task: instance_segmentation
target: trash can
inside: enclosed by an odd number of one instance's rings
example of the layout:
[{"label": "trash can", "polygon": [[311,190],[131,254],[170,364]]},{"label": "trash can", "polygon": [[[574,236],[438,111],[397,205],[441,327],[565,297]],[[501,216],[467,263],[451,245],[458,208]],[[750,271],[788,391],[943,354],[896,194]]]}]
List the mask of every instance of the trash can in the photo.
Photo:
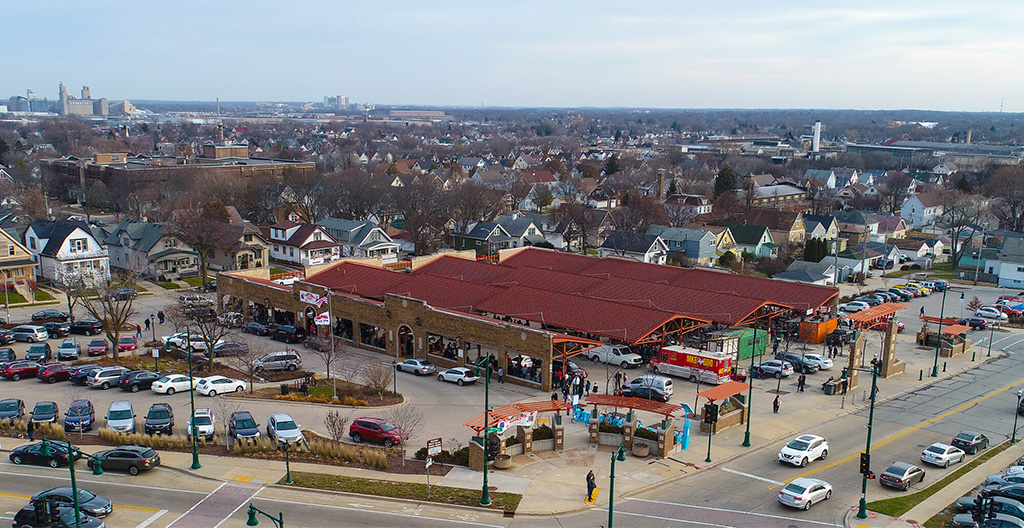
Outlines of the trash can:
[{"label": "trash can", "polygon": [[281,395],[288,395],[289,393],[289,388],[287,384],[282,384],[281,383],[280,388]]},{"label": "trash can", "polygon": [[826,395],[834,395],[836,390],[836,385],[832,383],[826,383],[824,386],[824,391]]}]

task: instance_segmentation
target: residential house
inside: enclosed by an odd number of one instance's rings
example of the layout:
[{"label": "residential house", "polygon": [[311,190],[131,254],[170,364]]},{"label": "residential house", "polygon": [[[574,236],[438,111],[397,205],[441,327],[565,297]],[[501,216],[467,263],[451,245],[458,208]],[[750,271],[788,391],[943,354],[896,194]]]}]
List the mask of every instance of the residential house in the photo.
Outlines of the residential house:
[{"label": "residential house", "polygon": [[834,258],[826,258],[817,263],[800,260],[796,260],[788,267],[786,272],[773,276],[773,278],[780,278],[788,280],[796,280],[802,282],[807,282],[824,285],[830,285],[834,284],[837,278],[837,267],[834,263]]},{"label": "residential house", "polygon": [[30,225],[25,233],[25,246],[33,255],[37,265],[36,275],[59,284],[81,280],[89,284],[105,283],[110,277],[108,251],[101,241],[103,237],[97,238],[88,225],[80,221],[61,221],[37,220]]},{"label": "residential house", "polygon": [[943,161],[931,169],[933,173],[942,175],[947,177],[952,174],[958,171],[958,167],[951,163]]},{"label": "residential house", "polygon": [[542,228],[534,222],[533,218],[517,211],[507,215],[498,217],[496,221],[513,240],[511,247],[522,247],[539,243],[545,241]]},{"label": "residential house", "polygon": [[832,170],[835,176],[835,184],[836,188],[842,188],[853,184],[862,183],[861,181],[859,172],[855,169],[849,168],[834,168]]},{"label": "residential house", "polygon": [[341,245],[330,235],[325,227],[315,224],[286,221],[267,226],[260,226],[260,230],[263,236],[270,244],[270,258],[303,266],[317,265],[339,259],[341,255]]},{"label": "residential house", "polygon": [[802,217],[803,213],[759,208],[752,208],[745,217],[746,223],[767,226],[772,232],[773,241],[777,244],[802,244],[806,238],[805,228]]},{"label": "residential house", "polygon": [[458,164],[462,170],[462,174],[468,177],[478,170],[486,167],[486,162],[483,158],[467,157],[459,157]]},{"label": "residential house", "polygon": [[612,256],[624,257],[642,262],[657,264],[666,264],[668,249],[664,241],[656,235],[642,234],[618,231],[613,231],[607,236],[602,244],[598,249],[598,254],[601,258]]},{"label": "residential house", "polygon": [[601,184],[595,187],[587,196],[588,204],[593,207],[601,209],[613,209],[619,206],[618,194],[611,185]]},{"label": "residential house", "polygon": [[130,220],[126,220],[103,230],[107,233],[105,241],[108,251],[111,267],[125,270],[132,270],[146,277],[161,280],[172,280],[197,274],[199,265],[197,252],[162,224]]},{"label": "residential house", "polygon": [[941,193],[936,192],[930,193],[921,193],[913,195],[904,202],[901,208],[901,217],[905,219],[910,225],[908,226],[916,229],[925,226],[933,225],[938,217],[942,216],[944,209]]},{"label": "residential house", "polygon": [[397,262],[399,253],[399,244],[392,239],[378,224],[367,220],[349,220],[330,217],[317,222],[340,246],[340,257],[371,258],[380,258],[384,264]]},{"label": "residential house", "polygon": [[906,238],[906,229],[907,231],[906,221],[901,217],[893,215],[870,213],[866,215],[868,219],[877,223],[877,235],[873,238],[879,241],[891,239],[901,239]]},{"label": "residential house", "polygon": [[908,239],[888,238],[887,243],[899,248],[901,254],[924,266],[923,261],[931,261],[932,248],[922,239]]},{"label": "residential house", "polygon": [[[886,261],[892,261],[895,265],[899,264],[904,252],[897,244],[878,242],[868,242],[858,248],[865,249],[878,253],[880,256],[877,262],[881,265]],[[930,266],[926,259],[920,263],[923,267],[927,262]]]},{"label": "residential house", "polygon": [[822,286],[830,284],[832,280],[828,275],[821,274],[811,271],[798,269],[796,270],[787,270],[772,276],[773,279],[783,280],[813,284],[822,285]]},{"label": "residential house", "polygon": [[15,291],[27,299],[32,299],[33,291],[36,281],[36,263],[33,257],[33,253],[13,235],[4,230],[0,230],[0,271],[3,275],[4,292]]},{"label": "residential house", "polygon": [[[751,200],[751,205],[758,207],[771,207],[779,209],[802,209],[806,206],[804,202],[807,196],[807,190],[794,186],[781,184],[763,187],[755,187],[753,190],[754,196]],[[745,199],[745,194],[748,190],[741,190],[740,193],[741,200]]]},{"label": "residential house", "polygon": [[489,222],[479,221],[469,225],[465,235],[453,231],[453,247],[457,250],[464,250],[471,249],[476,251],[478,255],[487,255],[496,253],[498,250],[512,247],[513,238],[503,227],[496,222]]},{"label": "residential house", "polygon": [[846,246],[850,247],[857,246],[864,243],[870,239],[870,231],[866,226],[852,223],[838,222],[838,236],[847,240]]},{"label": "residential house", "polygon": [[229,215],[229,223],[215,223],[210,226],[217,234],[217,244],[210,252],[207,262],[207,267],[214,270],[227,271],[258,268],[269,266],[269,256],[270,245],[258,227],[242,219],[238,212],[233,206],[227,207]]},{"label": "residential house", "polygon": [[729,228],[736,245],[736,249],[742,252],[750,253],[759,258],[764,257],[774,258],[778,256],[778,247],[775,243],[771,232],[767,227],[759,225],[749,224],[745,224],[727,223],[725,226]]},{"label": "residential house", "polygon": [[680,227],[653,225],[648,227],[647,234],[660,237],[664,242],[668,250],[668,260],[678,262],[688,266],[711,266],[718,257],[716,248],[717,242],[717,236],[709,230]]},{"label": "residential house", "polygon": [[834,216],[824,215],[814,215],[804,214],[803,219],[806,239],[817,238],[829,241],[834,240],[839,236],[838,223]]},{"label": "residential house", "polygon": [[804,174],[801,182],[806,187],[813,185],[827,189],[834,189],[837,187],[835,171],[829,170],[823,170],[807,169]]},{"label": "residential house", "polygon": [[990,273],[998,274],[1000,286],[1018,289],[1024,288],[1024,238],[1009,235],[1004,241],[1002,249],[998,252],[998,261],[989,261]]},{"label": "residential house", "polygon": [[676,216],[694,219],[701,215],[708,215],[712,213],[713,209],[713,202],[704,196],[691,194],[683,195],[676,194],[669,197],[664,201],[666,209],[675,209],[680,213]]}]

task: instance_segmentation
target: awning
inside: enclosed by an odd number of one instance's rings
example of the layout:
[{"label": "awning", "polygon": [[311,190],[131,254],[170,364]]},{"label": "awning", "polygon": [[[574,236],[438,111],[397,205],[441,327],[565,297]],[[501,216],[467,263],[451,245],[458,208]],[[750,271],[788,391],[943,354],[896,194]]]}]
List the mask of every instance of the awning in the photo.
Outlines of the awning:
[{"label": "awning", "polygon": [[750,384],[737,381],[729,381],[729,382],[719,385],[698,393],[697,396],[701,396],[706,398],[710,401],[723,401],[728,398],[737,394],[740,394],[750,389]]},{"label": "awning", "polygon": [[967,325],[955,324],[956,325],[949,326],[942,329],[941,333],[945,335],[956,335],[963,334],[971,330],[971,327]]},{"label": "awning", "polygon": [[668,418],[683,408],[674,404],[657,402],[641,398],[618,396],[603,394],[592,394],[586,398],[585,405],[600,405],[644,411],[650,412],[664,416]]},{"label": "awning", "polygon": [[[541,400],[543,401],[518,403],[494,409],[489,413],[488,424],[491,427],[496,427],[501,422],[527,413],[536,412],[569,411],[572,406],[559,400]],[[471,421],[464,424],[474,430],[479,437],[484,429],[484,414]]]}]

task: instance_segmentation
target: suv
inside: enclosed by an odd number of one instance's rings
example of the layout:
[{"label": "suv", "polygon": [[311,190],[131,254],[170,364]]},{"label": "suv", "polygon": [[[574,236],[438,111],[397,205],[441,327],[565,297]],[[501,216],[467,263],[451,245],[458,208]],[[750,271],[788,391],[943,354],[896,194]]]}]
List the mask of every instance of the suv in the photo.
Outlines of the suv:
[{"label": "suv", "polygon": [[125,433],[134,433],[136,429],[135,416],[131,403],[127,400],[113,401],[108,408],[108,412],[105,418],[106,426],[115,431]]},{"label": "suv", "polygon": [[150,389],[153,383],[160,378],[160,374],[147,370],[137,370],[124,373],[118,378],[118,385],[122,390],[134,392],[139,392],[140,389]]},{"label": "suv", "polygon": [[298,327],[291,325],[283,325],[276,328],[271,334],[271,339],[288,343],[295,343],[300,342],[305,338],[306,334],[304,330]]},{"label": "suv", "polygon": [[805,374],[813,374],[819,370],[818,364],[804,358],[799,354],[788,352],[781,352],[776,355],[776,359],[782,360],[791,363],[795,371]]},{"label": "suv", "polygon": [[46,422],[56,423],[59,415],[59,409],[58,404],[52,401],[44,401],[36,403],[36,404],[31,412],[31,421],[37,424],[40,423],[48,423]]},{"label": "suv", "polygon": [[33,361],[44,362],[50,361],[52,357],[52,347],[47,343],[35,343],[30,346],[24,359]]},{"label": "suv", "polygon": [[361,443],[364,439],[373,442],[382,443],[387,447],[391,447],[396,444],[408,439],[409,435],[402,429],[388,421],[380,418],[366,417],[362,417],[354,420],[350,426],[349,435],[355,443]]},{"label": "suv", "polygon": [[[582,379],[587,378],[587,371],[571,360],[567,360],[568,368],[568,372],[564,368],[563,363],[561,358],[554,358],[552,361],[552,372],[559,372],[568,373],[571,377],[578,376]],[[496,369],[492,367],[492,372],[496,371]]]},{"label": "suv", "polygon": [[67,381],[70,377],[70,369],[68,365],[57,363],[46,365],[41,366],[37,372],[36,377],[41,380],[51,384],[57,381]]},{"label": "suv", "polygon": [[65,416],[64,423],[64,429],[66,432],[75,431],[89,431],[93,429],[95,414],[93,405],[90,400],[83,399],[79,399],[73,401]]},{"label": "suv", "polygon": [[268,437],[278,443],[298,444],[304,441],[304,437],[300,425],[296,424],[294,420],[290,415],[283,413],[270,415],[267,425],[267,433]]},{"label": "suv", "polygon": [[178,298],[179,303],[186,306],[201,305],[211,305],[214,303],[209,299],[197,294],[183,294]]},{"label": "suv", "polygon": [[43,326],[31,325],[21,325],[11,329],[12,332],[16,341],[25,341],[31,343],[39,341],[44,341],[49,338],[49,334]]},{"label": "suv", "polygon": [[854,332],[848,329],[842,328],[838,328],[826,336],[826,343],[831,346],[842,346],[851,342],[853,338]]},{"label": "suv", "polygon": [[16,361],[17,359],[15,351],[11,348],[0,348],[0,362],[9,362]]},{"label": "suv", "polygon": [[100,322],[93,320],[81,320],[74,322],[71,326],[70,334],[82,334],[89,336],[103,332],[103,326]]},{"label": "suv", "polygon": [[302,367],[302,360],[300,355],[295,351],[287,350],[289,351],[280,351],[268,353],[254,362],[254,371],[273,370],[284,370],[293,371]]},{"label": "suv", "polygon": [[116,290],[110,294],[110,299],[120,301],[128,300],[136,298],[138,294],[137,290],[130,288],[121,288]]},{"label": "suv", "polygon": [[99,387],[105,390],[118,383],[120,376],[129,370],[127,368],[120,366],[102,368],[96,371],[88,378],[86,384],[91,387]]},{"label": "suv", "polygon": [[187,438],[191,440],[193,427],[192,420],[195,420],[196,437],[205,439],[207,441],[212,441],[215,434],[215,417],[211,410],[207,408],[195,409],[194,418],[190,418],[186,434]]},{"label": "suv", "polygon": [[61,337],[69,335],[71,326],[70,323],[64,322],[48,322],[41,324],[47,331],[50,337],[53,338]]},{"label": "suv", "polygon": [[261,435],[258,424],[249,411],[239,411],[231,413],[228,425],[228,432],[230,436],[237,440],[259,439]]},{"label": "suv", "polygon": [[77,360],[81,355],[81,346],[77,340],[77,338],[66,338],[58,348],[57,357],[58,360]]},{"label": "suv", "polygon": [[4,399],[0,401],[0,420],[11,420],[9,421],[21,420],[25,412],[25,405],[23,400],[19,399]]},{"label": "suv", "polygon": [[174,417],[173,410],[169,404],[165,403],[154,403],[151,406],[144,420],[144,430],[145,434],[159,434],[157,433],[170,434],[173,432],[174,422]]}]

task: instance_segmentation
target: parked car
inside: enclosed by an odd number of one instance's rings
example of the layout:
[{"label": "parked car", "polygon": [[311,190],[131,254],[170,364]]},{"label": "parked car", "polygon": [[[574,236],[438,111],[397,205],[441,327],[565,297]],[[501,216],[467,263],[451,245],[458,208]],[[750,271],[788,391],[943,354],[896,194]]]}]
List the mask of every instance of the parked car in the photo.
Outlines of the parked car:
[{"label": "parked car", "polygon": [[268,437],[276,442],[281,443],[296,444],[304,442],[304,438],[301,430],[301,426],[296,423],[289,414],[283,413],[279,413],[270,415],[267,425],[267,433]]},{"label": "parked car", "polygon": [[[75,508],[57,505],[47,515],[43,509],[37,510],[35,504],[30,504],[21,508],[13,517],[14,526],[18,527],[47,528],[77,528]],[[80,515],[80,528],[106,528],[104,521],[96,517],[88,515]]]},{"label": "parked car", "polygon": [[989,475],[985,480],[983,484],[985,486],[1004,486],[1009,485],[1024,484],[1024,474],[1018,473],[1013,474],[1001,473],[997,474]]},{"label": "parked car", "polygon": [[257,322],[251,322],[242,326],[241,329],[242,332],[259,336],[266,336],[270,335],[271,331],[270,327]]},{"label": "parked car", "polygon": [[883,301],[879,299],[874,296],[869,296],[865,295],[865,296],[858,297],[854,300],[856,301],[865,303],[872,307],[882,304]]},{"label": "parked car", "polygon": [[80,320],[72,323],[70,333],[75,334],[82,334],[88,336],[101,333],[103,332],[103,326],[100,322],[93,320]]},{"label": "parked car", "polygon": [[136,429],[135,415],[130,401],[124,400],[119,400],[111,403],[105,418],[105,422],[107,427],[116,431],[124,433],[134,433]]},{"label": "parked car", "polygon": [[135,350],[137,349],[137,341],[135,337],[129,335],[125,335],[120,337],[118,344],[118,350],[119,352]]},{"label": "parked car", "polygon": [[51,360],[53,355],[51,346],[47,343],[35,343],[30,346],[25,356],[26,360],[41,362],[46,362]]},{"label": "parked car", "polygon": [[972,330],[983,330],[987,328],[987,322],[985,319],[978,317],[967,317],[959,321],[959,324],[970,326]]},{"label": "parked car", "polygon": [[47,330],[43,327],[38,325],[20,325],[11,329],[12,332],[16,341],[24,341],[29,343],[33,343],[42,341],[46,341],[49,337]]},{"label": "parked car", "polygon": [[123,373],[118,380],[118,386],[123,390],[133,392],[138,392],[144,389],[150,389],[153,383],[162,376],[155,372],[147,370],[137,370]]},{"label": "parked car", "polygon": [[260,438],[259,423],[257,423],[249,411],[238,411],[231,414],[228,424],[228,432],[230,436],[237,440],[243,440],[256,439]]},{"label": "parked car", "polygon": [[613,345],[605,344],[590,350],[585,353],[590,360],[596,363],[607,363],[613,365],[617,365],[623,369],[634,367],[638,367],[642,362],[642,357],[632,352],[628,347],[621,345]]},{"label": "parked car", "polygon": [[670,397],[656,388],[650,387],[636,387],[625,389],[622,391],[623,396],[640,398],[665,403],[669,402]]},{"label": "parked car", "polygon": [[147,446],[125,445],[113,449],[101,451],[94,454],[87,461],[87,466],[92,470],[94,463],[94,458],[100,461],[103,470],[124,470],[134,477],[142,471],[147,471],[160,465],[160,459],[158,453],[153,449]]},{"label": "parked car", "polygon": [[998,308],[990,306],[984,306],[975,311],[975,315],[987,319],[991,319],[997,321],[1007,321],[1010,316],[998,309]]},{"label": "parked car", "polygon": [[904,301],[908,301],[914,298],[913,293],[901,289],[893,288],[886,290],[893,294],[898,296],[900,300]]},{"label": "parked car", "polygon": [[232,379],[224,376],[216,375],[204,378],[197,383],[196,391],[200,394],[212,397],[221,394],[232,392],[240,392],[246,389],[246,383],[243,381]]},{"label": "parked car", "polygon": [[395,366],[396,370],[401,371],[410,372],[418,376],[426,374],[431,374],[436,372],[436,366],[430,362],[424,359],[407,359],[400,361],[396,361]]},{"label": "parked car", "polygon": [[818,367],[819,370],[827,370],[831,369],[834,365],[833,360],[829,357],[814,353],[808,353],[803,356],[805,360],[815,363]]},{"label": "parked car", "polygon": [[58,348],[57,356],[58,360],[75,360],[80,358],[82,350],[77,338],[68,338],[63,340],[63,341]]},{"label": "parked car", "polygon": [[[79,510],[84,514],[96,517],[103,517],[110,514],[113,508],[112,502],[107,498],[78,487],[77,490]],[[30,498],[30,506],[39,501],[49,501],[57,503],[62,508],[73,508],[75,503],[75,497],[73,489],[69,486],[62,486],[38,492]],[[72,523],[74,527],[74,518],[72,509]],[[17,522],[16,526],[24,526]]]},{"label": "parked car", "polygon": [[[581,367],[575,362],[567,359],[564,366],[561,357],[552,359],[552,372],[561,372],[569,374],[571,376],[578,376],[582,379],[587,378],[588,374],[586,370]],[[496,366],[492,366],[492,372],[495,372],[497,368]]]},{"label": "parked car", "polygon": [[42,310],[31,315],[31,322],[41,322],[54,320],[63,322],[67,321],[69,317],[67,313],[57,310],[47,309],[49,310]]},{"label": "parked car", "polygon": [[805,434],[799,436],[792,440],[778,452],[778,460],[781,462],[805,468],[810,461],[827,459],[829,446],[827,441],[823,437],[810,434]]},{"label": "parked car", "polygon": [[776,359],[782,360],[791,364],[796,372],[800,372],[806,374],[812,374],[818,371],[819,369],[816,362],[807,360],[799,354],[785,352],[776,353]]},{"label": "parked car", "polygon": [[65,414],[64,423],[64,429],[66,432],[75,431],[92,431],[95,419],[95,410],[93,404],[88,399],[75,399]]},{"label": "parked car", "polygon": [[479,379],[474,370],[464,367],[455,367],[439,373],[437,377],[439,381],[445,381],[455,383],[460,386],[467,384],[474,383]]},{"label": "parked car", "polygon": [[844,312],[849,313],[854,313],[862,311],[867,309],[871,306],[866,302],[855,300],[838,306],[838,309]]},{"label": "parked car", "polygon": [[214,280],[209,282],[208,281],[205,285],[201,285],[198,289],[204,292],[217,292],[217,282],[218,281]]},{"label": "parked car", "polygon": [[966,455],[964,451],[957,447],[941,443],[933,443],[922,452],[921,457],[921,461],[946,468],[952,463],[963,462]]},{"label": "parked car", "polygon": [[121,375],[129,371],[126,367],[119,366],[113,367],[104,367],[93,372],[87,380],[86,384],[91,387],[99,387],[104,390],[108,389],[117,384]]},{"label": "parked car", "polygon": [[66,322],[54,322],[52,321],[41,324],[47,331],[50,338],[64,337],[70,334],[71,325]]},{"label": "parked car", "polygon": [[779,360],[768,360],[754,365],[754,370],[763,373],[763,375],[769,375],[778,378],[787,377],[793,374],[794,370],[792,364]]},{"label": "parked car", "polygon": [[12,331],[8,329],[0,329],[0,344],[5,344],[3,345],[14,343],[16,340]]},{"label": "parked car", "polygon": [[37,374],[38,370],[41,366],[39,363],[31,361],[15,361],[3,364],[0,368],[0,377],[16,381],[28,377],[33,377]]},{"label": "parked car", "polygon": [[90,341],[87,347],[87,355],[90,356],[106,355],[109,351],[109,345],[106,339],[102,338],[98,339],[94,339]]},{"label": "parked car", "polygon": [[198,294],[190,293],[192,294],[184,294],[179,296],[178,302],[186,306],[207,305],[214,305],[213,301]]},{"label": "parked car", "polygon": [[73,366],[69,376],[69,382],[75,385],[86,385],[89,376],[94,372],[102,368],[100,365],[90,364],[85,365]]},{"label": "parked car", "polygon": [[297,343],[302,341],[306,336],[306,332],[301,328],[291,325],[283,325],[276,328],[271,335],[271,339],[288,343]]},{"label": "parked car", "polygon": [[3,348],[0,348],[0,363],[12,362],[17,360],[17,356],[15,352],[12,348],[7,347]]},{"label": "parked car", "polygon": [[29,444],[24,444],[13,449],[9,456],[10,461],[18,465],[22,464],[43,465],[47,465],[54,468],[67,465],[69,461],[69,457],[77,461],[81,456],[80,452],[75,446],[71,446],[71,456],[65,443],[48,442],[48,454],[44,454],[43,445],[42,441]]},{"label": "parked car", "polygon": [[37,423],[56,423],[60,414],[58,404],[52,401],[42,401],[37,402],[30,414],[32,422]]},{"label": "parked car", "polygon": [[1011,307],[1007,305],[995,305],[994,307],[1008,317],[1020,317],[1024,316],[1024,310],[1019,309]]},{"label": "parked car", "polygon": [[[1024,520],[1008,515],[1001,513],[996,513],[994,517],[987,519],[984,528],[1024,528]],[[967,513],[965,514],[958,514],[954,516],[949,525],[952,528],[960,528],[964,527],[977,528],[980,526],[973,518],[972,514]]]},{"label": "parked car", "polygon": [[67,381],[70,377],[70,369],[68,365],[57,363],[53,364],[43,365],[38,369],[36,376],[39,380],[44,381],[51,384],[57,381]]},{"label": "parked car", "polygon": [[989,439],[983,434],[968,430],[961,430],[951,441],[952,446],[957,447],[972,455],[976,454],[979,450],[988,448],[990,443]]},{"label": "parked car", "polygon": [[219,315],[218,320],[222,325],[234,328],[242,325],[244,319],[242,314],[237,312],[226,312]]},{"label": "parked car", "polygon": [[172,344],[170,345],[181,347],[184,342],[186,341],[189,336],[189,334],[185,332],[179,332],[168,335],[162,336],[160,339],[163,344]]},{"label": "parked car", "polygon": [[145,434],[172,434],[174,425],[174,415],[173,410],[169,404],[157,402],[151,405],[144,420],[144,430]]},{"label": "parked car", "polygon": [[112,300],[122,301],[136,298],[138,294],[137,290],[130,288],[121,288],[112,292],[110,296]]},{"label": "parked car", "polygon": [[249,347],[247,344],[233,341],[229,341],[220,343],[214,346],[214,357],[220,357],[241,356],[247,354],[249,351]]},{"label": "parked car", "polygon": [[795,479],[785,487],[779,491],[777,498],[779,502],[785,505],[806,510],[816,503],[830,498],[832,493],[832,487],[828,482],[818,479],[804,477],[800,477]]},{"label": "parked car", "polygon": [[400,443],[404,440],[408,439],[408,434],[402,429],[396,425],[384,419],[371,417],[362,417],[353,420],[349,429],[349,435],[355,443],[362,443],[364,440],[376,443],[381,443],[387,447],[391,447],[396,444]]},{"label": "parked car", "polygon": [[201,305],[193,305],[186,308],[185,312],[186,316],[196,321],[205,322],[211,322],[217,319],[218,315],[215,309],[209,306]]},{"label": "parked car", "polygon": [[23,400],[19,399],[5,399],[0,401],[0,420],[19,420],[25,415],[25,405]]},{"label": "parked car", "polygon": [[302,367],[302,357],[295,351],[291,350],[271,352],[258,359],[254,363],[254,370],[258,371],[269,370],[284,370],[293,371]]},{"label": "parked car", "polygon": [[150,388],[153,392],[171,395],[176,392],[192,390],[201,378],[193,378],[192,382],[187,375],[177,374],[163,376],[153,382]]},{"label": "parked car", "polygon": [[[205,439],[207,441],[212,441],[215,435],[216,423],[215,417],[211,410],[207,408],[195,409],[195,429],[196,437]],[[192,418],[190,417],[187,424],[186,433],[186,437],[191,441],[193,430]]]},{"label": "parked car", "polygon": [[892,463],[879,477],[879,481],[881,485],[902,489],[904,491],[908,490],[913,483],[922,482],[925,477],[925,471],[919,467],[911,464],[897,461]]},{"label": "parked car", "polygon": [[844,346],[852,341],[854,334],[852,330],[844,328],[837,328],[826,336],[826,343],[831,346]]}]

